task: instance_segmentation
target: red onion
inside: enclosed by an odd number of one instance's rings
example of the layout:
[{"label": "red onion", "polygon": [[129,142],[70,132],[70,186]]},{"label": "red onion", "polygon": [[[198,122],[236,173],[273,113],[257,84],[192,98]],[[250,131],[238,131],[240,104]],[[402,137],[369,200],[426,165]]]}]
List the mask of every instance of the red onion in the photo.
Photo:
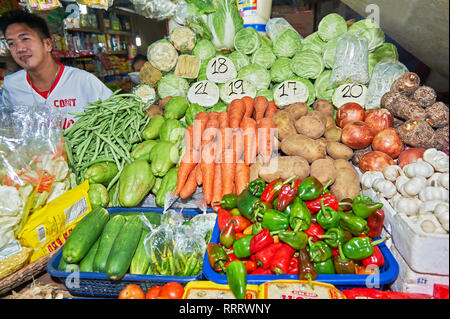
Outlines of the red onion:
[{"label": "red onion", "polygon": [[384,152],[390,156],[390,157],[395,158],[399,156],[402,151],[403,143],[397,131],[393,128],[388,128],[383,130],[376,134],[372,142],[372,148],[376,151]]},{"label": "red onion", "polygon": [[365,117],[365,111],[363,107],[356,103],[350,102],[342,105],[338,110],[336,114],[336,124],[341,128],[343,128],[348,124],[355,121],[364,121]]},{"label": "red onion", "polygon": [[386,109],[382,108],[380,109],[373,109],[366,112],[366,115],[364,121],[372,130],[374,134],[375,135],[381,131],[387,128],[391,128],[394,127],[394,119],[391,113]]},{"label": "red onion", "polygon": [[360,121],[356,121],[346,125],[342,130],[341,135],[341,139],[342,143],[348,146],[353,149],[362,149],[368,147],[372,142],[374,136],[371,130],[365,122]]},{"label": "red onion", "polygon": [[371,171],[383,171],[384,168],[391,165],[394,165],[394,161],[390,156],[385,153],[377,151],[373,151],[366,153],[361,159],[359,165],[362,172]]}]

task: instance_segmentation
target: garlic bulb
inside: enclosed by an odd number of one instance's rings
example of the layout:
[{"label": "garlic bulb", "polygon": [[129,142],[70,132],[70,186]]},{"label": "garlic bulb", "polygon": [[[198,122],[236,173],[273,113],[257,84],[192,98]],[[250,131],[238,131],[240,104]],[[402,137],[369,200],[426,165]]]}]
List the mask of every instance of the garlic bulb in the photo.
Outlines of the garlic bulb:
[{"label": "garlic bulb", "polygon": [[410,198],[406,197],[399,197],[399,198],[393,201],[393,206],[394,210],[400,213],[406,214],[408,216],[417,215],[419,211],[420,206],[422,202],[418,199],[414,197]]},{"label": "garlic bulb", "polygon": [[434,210],[434,214],[437,218],[441,224],[444,229],[448,232],[449,232],[449,205],[450,204],[441,202],[437,205],[436,206]]},{"label": "garlic bulb", "polygon": [[414,223],[420,227],[422,231],[426,233],[430,233],[445,234],[446,232],[445,230],[437,219],[433,214],[422,214],[424,215],[416,216],[412,217],[411,219]]},{"label": "garlic bulb", "polygon": [[361,178],[361,184],[363,188],[364,189],[368,189],[372,188],[372,185],[375,179],[380,178],[384,178],[383,174],[379,171],[368,171],[364,173]]},{"label": "garlic bulb", "polygon": [[427,185],[427,180],[422,176],[418,176],[412,178],[401,186],[401,191],[400,191],[404,196],[408,196],[412,197],[418,195],[421,190]]},{"label": "garlic bulb", "polygon": [[430,148],[425,151],[423,155],[423,160],[431,164],[434,169],[439,172],[449,172],[449,157],[445,153],[434,148]]},{"label": "garlic bulb", "polygon": [[386,166],[383,170],[383,174],[385,179],[391,181],[391,182],[395,182],[399,176],[403,173],[401,168],[397,165],[388,165],[390,166]]},{"label": "garlic bulb", "polygon": [[419,214],[432,213],[433,213],[438,205],[442,203],[447,205],[448,207],[448,204],[440,200],[432,200],[430,201],[426,201],[421,203],[419,210]]},{"label": "garlic bulb", "polygon": [[395,185],[390,181],[386,180],[383,178],[378,178],[376,179],[375,179],[372,185],[372,188],[381,196],[385,198],[390,198],[397,194],[397,190]]},{"label": "garlic bulb", "polygon": [[439,185],[449,190],[449,173],[444,173],[440,175],[438,181]]},{"label": "garlic bulb", "polygon": [[422,202],[423,201],[439,200],[447,202],[449,201],[449,195],[448,190],[443,187],[437,186],[439,187],[428,186],[424,188],[419,192],[419,198]]},{"label": "garlic bulb", "polygon": [[428,178],[434,173],[434,168],[429,163],[425,162],[421,159],[418,159],[418,161],[414,163],[408,164],[403,167],[403,171],[407,177],[412,178],[412,177],[421,176]]},{"label": "garlic bulb", "polygon": [[399,176],[395,183],[396,187],[399,192],[401,192],[402,187],[405,183],[409,181],[409,178],[404,175],[400,175],[402,176]]}]

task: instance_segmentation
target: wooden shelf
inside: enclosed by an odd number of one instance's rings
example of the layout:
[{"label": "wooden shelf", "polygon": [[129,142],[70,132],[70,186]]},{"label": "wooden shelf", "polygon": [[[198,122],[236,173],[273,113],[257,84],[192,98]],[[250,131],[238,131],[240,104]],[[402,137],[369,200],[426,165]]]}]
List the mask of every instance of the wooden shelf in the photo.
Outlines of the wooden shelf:
[{"label": "wooden shelf", "polygon": [[106,34],[115,35],[129,36],[130,38],[132,35],[132,33],[131,32],[115,30],[105,30],[105,32]]},{"label": "wooden shelf", "polygon": [[101,33],[102,32],[98,29],[90,28],[70,28],[72,29],[67,29],[67,31],[78,32],[97,33]]},{"label": "wooden shelf", "polygon": [[128,51],[126,50],[120,50],[118,51],[112,51],[104,52],[104,54],[111,55],[124,55],[128,54]]}]

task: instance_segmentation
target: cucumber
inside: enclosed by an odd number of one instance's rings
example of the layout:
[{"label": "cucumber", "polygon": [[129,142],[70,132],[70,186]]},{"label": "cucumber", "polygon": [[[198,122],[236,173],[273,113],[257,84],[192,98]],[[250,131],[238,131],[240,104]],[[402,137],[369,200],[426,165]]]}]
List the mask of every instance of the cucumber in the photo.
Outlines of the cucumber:
[{"label": "cucumber", "polygon": [[115,241],[109,255],[106,266],[106,275],[113,280],[118,280],[122,278],[129,269],[132,259],[140,240],[142,229],[142,222],[138,216],[133,216],[126,221]]},{"label": "cucumber", "polygon": [[130,271],[128,271],[132,274],[146,274],[147,271],[150,263],[149,258],[146,253],[144,243],[145,238],[149,234],[150,230],[145,226],[143,226],[143,227],[139,243],[131,261],[130,267]]},{"label": "cucumber", "polygon": [[127,218],[138,215],[139,217],[142,213],[146,219],[155,227],[159,226],[161,222],[161,218],[162,214],[155,212],[121,212],[113,214],[116,215],[121,215]]},{"label": "cucumber", "polygon": [[64,245],[62,257],[66,263],[76,263],[80,262],[99,237],[105,225],[109,219],[109,214],[107,210],[101,207],[96,207],[82,219],[78,223],[68,237]]},{"label": "cucumber", "polygon": [[58,269],[59,271],[68,272],[72,272],[79,271],[79,267],[78,264],[70,264],[65,262],[63,258],[61,258],[59,263],[58,265]]},{"label": "cucumber", "polygon": [[126,218],[120,215],[112,216],[104,228],[104,229],[100,237],[100,241],[98,249],[93,262],[93,268],[95,272],[105,272],[107,260],[114,242],[118,235],[121,229],[125,225]]},{"label": "cucumber", "polygon": [[97,253],[100,241],[100,236],[83,259],[81,261],[79,265],[80,267],[80,272],[94,272],[93,264],[96,253]]}]

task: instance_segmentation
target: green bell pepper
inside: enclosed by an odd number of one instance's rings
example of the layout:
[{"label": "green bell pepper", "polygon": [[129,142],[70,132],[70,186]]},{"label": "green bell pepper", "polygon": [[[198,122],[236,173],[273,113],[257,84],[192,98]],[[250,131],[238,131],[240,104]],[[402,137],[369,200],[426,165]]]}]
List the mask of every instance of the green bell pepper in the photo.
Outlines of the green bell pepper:
[{"label": "green bell pepper", "polygon": [[368,231],[367,221],[361,217],[339,211],[338,213],[340,218],[339,224],[342,229],[345,230],[349,231],[352,235],[357,236],[361,235],[363,232]]},{"label": "green bell pepper", "polygon": [[376,210],[382,208],[383,204],[381,203],[368,202],[363,200],[359,200],[361,201],[354,202],[352,205],[352,210],[355,215],[360,217],[366,219]]},{"label": "green bell pepper", "polygon": [[294,233],[301,231],[307,230],[311,224],[312,216],[304,201],[297,196],[292,203],[288,206],[289,218],[289,222],[290,226],[294,231]]},{"label": "green bell pepper", "polygon": [[235,260],[236,261],[231,261],[228,265],[226,269],[226,273],[228,284],[234,296],[238,299],[245,299],[246,293],[247,277],[247,273],[245,263],[241,261]]},{"label": "green bell pepper", "polygon": [[238,196],[234,194],[224,194],[221,201],[221,207],[224,209],[229,210],[233,209],[237,207],[237,200]]},{"label": "green bell pepper", "polygon": [[178,168],[176,167],[172,167],[162,179],[161,184],[158,191],[156,196],[155,201],[158,206],[164,207],[165,198],[167,193],[172,193],[175,189],[177,184],[177,180]]},{"label": "green bell pepper", "polygon": [[207,252],[208,260],[212,268],[217,272],[221,271],[225,271],[225,267],[224,266],[229,260],[229,258],[223,247],[215,243],[209,243],[207,247]]},{"label": "green bell pepper", "polygon": [[296,250],[300,250],[306,248],[308,241],[308,236],[302,231],[298,231],[296,232],[288,230],[282,230],[284,231],[277,232],[277,234],[280,240],[281,241],[289,245]]},{"label": "green bell pepper", "polygon": [[316,219],[320,226],[325,230],[336,227],[339,225],[340,217],[338,212],[329,207],[324,206],[324,201],[322,198],[321,203],[321,209],[317,214]]},{"label": "green bell pepper", "polygon": [[252,194],[251,193],[248,189],[244,189],[238,196],[237,198],[237,202],[236,203],[237,207],[241,213],[241,215],[252,221],[254,221],[254,208],[256,204],[256,203],[260,202],[260,199]]},{"label": "green bell pepper", "polygon": [[333,261],[331,258],[328,259],[322,262],[314,262],[313,265],[316,270],[317,270],[318,274],[336,274],[336,272]]},{"label": "green bell pepper", "polygon": [[312,236],[308,238],[309,246],[310,246],[309,253],[312,262],[322,262],[332,257],[332,251],[330,247],[323,241],[321,241],[313,242]]},{"label": "green bell pepper", "polygon": [[372,255],[374,250],[373,251],[373,246],[385,241],[388,238],[383,238],[376,241],[371,242],[371,238],[366,236],[364,237],[354,237],[345,243],[342,247],[343,254],[349,259],[360,260],[364,259]]},{"label": "green bell pepper", "polygon": [[232,249],[232,253],[238,258],[246,258],[250,256],[251,255],[250,248],[250,242],[254,235],[248,235],[235,240]]},{"label": "green bell pepper", "polygon": [[259,178],[252,181],[248,184],[248,189],[253,195],[260,198],[263,192],[266,187],[266,183],[263,179]]},{"label": "green bell pepper", "polygon": [[326,192],[328,186],[331,184],[331,179],[325,187],[322,184],[318,179],[312,176],[308,176],[310,177],[305,178],[299,186],[298,190],[299,194],[298,197],[303,200],[312,200],[317,198],[322,195]]},{"label": "green bell pepper", "polygon": [[339,243],[343,243],[346,241],[345,238],[345,234],[343,230],[338,227],[334,227],[327,230],[324,235],[319,235],[318,237],[324,240],[329,246],[334,247],[338,247]]},{"label": "green bell pepper", "polygon": [[274,209],[268,209],[270,210],[266,210],[263,216],[262,223],[262,228],[266,228],[270,231],[285,230],[289,227],[289,219],[282,213]]}]

